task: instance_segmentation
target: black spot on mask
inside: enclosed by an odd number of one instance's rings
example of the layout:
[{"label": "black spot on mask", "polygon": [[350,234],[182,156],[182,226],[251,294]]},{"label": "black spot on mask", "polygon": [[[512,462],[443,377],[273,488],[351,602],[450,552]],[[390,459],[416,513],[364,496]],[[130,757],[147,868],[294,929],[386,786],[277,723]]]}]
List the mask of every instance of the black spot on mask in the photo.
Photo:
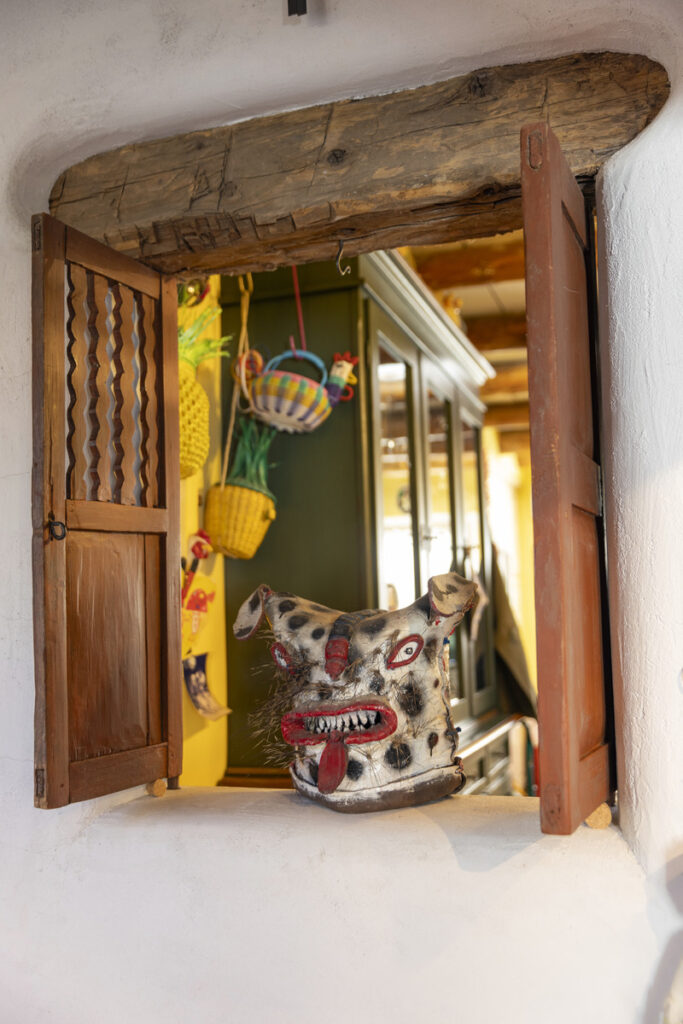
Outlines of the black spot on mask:
[{"label": "black spot on mask", "polygon": [[396,770],[400,770],[405,768],[412,762],[412,756],[409,746],[405,743],[394,740],[386,751],[385,760],[390,766]]},{"label": "black spot on mask", "polygon": [[375,693],[378,694],[382,693],[385,683],[383,676],[377,671],[375,671],[369,684],[369,689]]},{"label": "black spot on mask", "polygon": [[361,761],[351,758],[348,762],[346,772],[347,777],[351,780],[354,781],[358,780],[363,773],[364,767]]},{"label": "black spot on mask", "polygon": [[382,617],[377,618],[371,618],[365,621],[361,622],[358,628],[361,633],[370,636],[376,635],[384,629],[386,625],[386,618]]},{"label": "black spot on mask", "polygon": [[414,717],[420,714],[424,707],[424,697],[422,689],[412,673],[411,673],[406,684],[399,690],[398,701],[399,705],[406,715],[410,717]]},{"label": "black spot on mask", "polygon": [[293,610],[296,606],[295,601],[289,600],[282,600],[278,606],[278,610],[281,615]]},{"label": "black spot on mask", "polygon": [[298,630],[303,626],[310,620],[308,615],[301,614],[299,615],[295,615],[290,618],[287,623],[289,629],[294,630]]},{"label": "black spot on mask", "polygon": [[430,662],[435,660],[440,644],[438,637],[431,637],[425,644],[422,653],[425,658]]}]

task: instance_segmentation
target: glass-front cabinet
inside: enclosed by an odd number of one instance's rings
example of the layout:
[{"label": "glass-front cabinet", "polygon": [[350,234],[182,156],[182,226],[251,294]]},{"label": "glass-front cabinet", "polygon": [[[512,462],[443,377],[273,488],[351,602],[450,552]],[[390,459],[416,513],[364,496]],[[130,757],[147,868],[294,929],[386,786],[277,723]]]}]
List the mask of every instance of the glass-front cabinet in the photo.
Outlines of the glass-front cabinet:
[{"label": "glass-front cabinet", "polygon": [[[377,604],[390,609],[408,604],[427,591],[429,578],[453,570],[477,582],[489,594],[490,551],[484,515],[481,428],[483,409],[476,396],[476,371],[485,371],[485,364],[456,327],[451,324],[418,279],[390,253],[361,258],[361,269],[365,271],[367,356],[369,369],[375,512]],[[448,640],[452,717],[460,723],[471,723],[496,706],[491,604],[463,624]],[[392,302],[386,294],[387,282],[393,290]]]}]

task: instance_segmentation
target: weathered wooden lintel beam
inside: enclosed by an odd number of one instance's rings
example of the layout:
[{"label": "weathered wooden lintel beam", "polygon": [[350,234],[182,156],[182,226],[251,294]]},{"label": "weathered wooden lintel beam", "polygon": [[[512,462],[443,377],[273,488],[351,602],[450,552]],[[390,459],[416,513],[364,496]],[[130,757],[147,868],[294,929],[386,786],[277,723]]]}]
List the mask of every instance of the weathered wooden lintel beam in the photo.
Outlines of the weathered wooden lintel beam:
[{"label": "weathered wooden lintel beam", "polygon": [[645,127],[665,102],[670,87],[663,67],[642,56],[602,53],[572,55],[533,63],[486,68],[449,81],[379,97],[340,102],[125,147],[90,158],[63,173],[53,188],[49,207],[54,216],[156,268],[186,276],[211,271],[235,272],[334,257],[341,240],[348,255],[405,244],[432,243],[505,231],[521,226],[519,132],[523,124],[547,119],[558,136],[574,173],[583,180],[593,177],[603,162]]}]

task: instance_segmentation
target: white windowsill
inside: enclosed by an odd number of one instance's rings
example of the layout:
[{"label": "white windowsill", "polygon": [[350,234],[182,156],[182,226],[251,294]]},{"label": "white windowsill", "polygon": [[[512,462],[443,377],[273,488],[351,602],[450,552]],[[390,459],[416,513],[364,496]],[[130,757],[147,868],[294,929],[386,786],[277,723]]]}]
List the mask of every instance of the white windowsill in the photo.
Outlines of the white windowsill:
[{"label": "white windowsill", "polygon": [[538,799],[522,797],[456,796],[420,807],[358,815],[339,814],[314,803],[289,790],[190,787],[166,793],[162,798],[143,796],[107,810],[93,821],[89,829],[100,832],[133,827],[141,841],[165,835],[182,839],[184,846],[220,841],[223,860],[228,865],[231,851],[241,848],[247,836],[255,846],[276,841],[282,853],[288,845],[293,853],[305,850],[308,857],[316,850],[334,849],[336,857],[357,856],[360,849],[375,850],[378,844],[390,846],[394,865],[410,850],[410,858],[453,859],[466,871],[474,857],[479,872],[521,860],[529,868],[535,863],[560,867],[582,862],[621,863],[641,872],[617,826],[595,831],[583,825],[570,837],[545,836],[540,832]]}]

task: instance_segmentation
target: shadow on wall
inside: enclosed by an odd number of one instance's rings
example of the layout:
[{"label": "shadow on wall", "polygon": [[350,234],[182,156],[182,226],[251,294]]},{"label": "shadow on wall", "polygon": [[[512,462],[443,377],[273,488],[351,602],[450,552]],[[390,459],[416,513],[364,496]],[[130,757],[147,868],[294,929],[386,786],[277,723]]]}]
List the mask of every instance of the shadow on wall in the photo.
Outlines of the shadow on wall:
[{"label": "shadow on wall", "polygon": [[[644,1024],[683,1024],[683,928],[680,929],[669,939],[648,993],[644,1018]],[[655,907],[660,908],[662,903],[661,894],[663,890],[667,892],[679,916],[683,914],[683,853],[679,853],[668,861],[665,867],[650,879],[650,885],[657,890],[656,898],[650,901],[650,908]],[[658,923],[653,920],[653,910],[649,909],[654,931]]]},{"label": "shadow on wall", "polygon": [[471,796],[449,797],[448,827],[444,827],[444,816],[441,802],[420,807],[420,812],[442,830],[461,869],[468,872],[483,873],[496,868],[539,843],[550,840],[554,841],[557,837],[544,837],[540,831],[538,798],[529,797],[499,797],[487,796],[485,806],[479,801],[470,804]]}]

